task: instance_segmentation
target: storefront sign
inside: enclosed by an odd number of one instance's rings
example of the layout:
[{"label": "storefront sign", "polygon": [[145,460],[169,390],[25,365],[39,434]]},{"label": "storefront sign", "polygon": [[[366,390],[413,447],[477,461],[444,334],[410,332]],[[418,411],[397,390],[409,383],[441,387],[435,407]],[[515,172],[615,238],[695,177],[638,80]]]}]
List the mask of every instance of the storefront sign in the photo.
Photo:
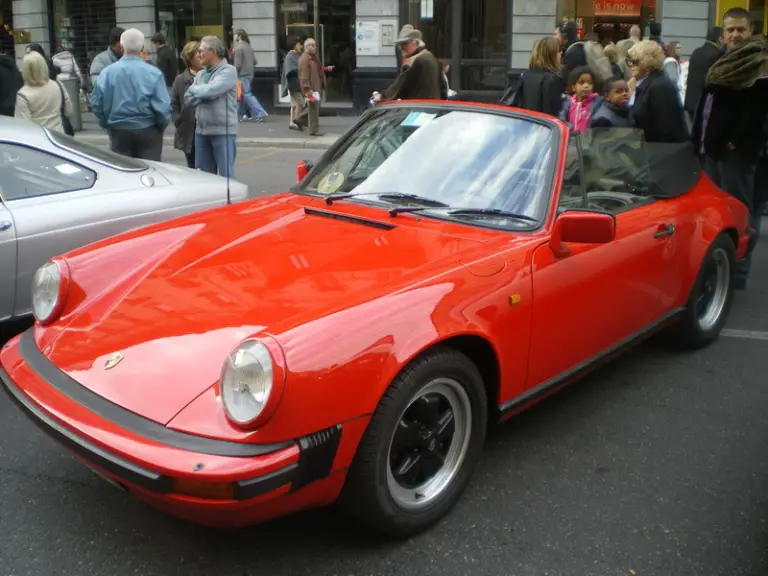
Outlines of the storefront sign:
[{"label": "storefront sign", "polygon": [[300,4],[281,4],[280,11],[284,13],[303,13],[307,12],[307,7],[305,3]]},{"label": "storefront sign", "polygon": [[356,26],[356,54],[359,56],[376,56],[380,55],[380,33],[378,21],[357,21]]},{"label": "storefront sign", "polygon": [[642,8],[643,0],[593,0],[594,16],[633,17],[640,17]]}]

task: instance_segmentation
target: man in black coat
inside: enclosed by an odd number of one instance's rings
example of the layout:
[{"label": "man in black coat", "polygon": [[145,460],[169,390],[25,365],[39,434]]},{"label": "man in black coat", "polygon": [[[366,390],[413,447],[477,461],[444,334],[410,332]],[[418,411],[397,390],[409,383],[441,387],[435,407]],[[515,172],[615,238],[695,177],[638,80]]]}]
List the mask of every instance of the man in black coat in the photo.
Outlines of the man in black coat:
[{"label": "man in black coat", "polygon": [[[564,83],[567,84],[570,73],[575,69],[588,65],[584,44],[580,40],[578,36],[578,29],[576,23],[572,21],[564,21],[560,26],[560,39],[562,47],[562,70],[561,77]],[[566,86],[567,89],[571,88]]]},{"label": "man in black coat", "polygon": [[166,40],[162,33],[157,32],[152,37],[151,42],[156,51],[156,60],[157,66],[163,74],[169,91],[178,73],[178,59],[174,51],[170,47],[166,45]]},{"label": "man in black coat", "polygon": [[712,65],[723,53],[723,28],[714,26],[710,31],[704,44],[693,51],[689,63],[686,92],[684,107],[692,122],[695,115],[697,107],[704,89],[706,77]]},{"label": "man in black coat", "polygon": [[[756,242],[760,217],[754,202],[756,169],[761,153],[765,145],[764,127],[768,113],[768,45],[762,36],[752,36],[752,24],[749,12],[740,8],[733,8],[724,14],[723,23],[726,51],[710,68],[694,122],[692,134],[693,144],[702,157],[704,170],[718,186],[747,205],[751,213],[751,248]],[[749,267],[749,257],[737,267],[735,287],[745,289]]]}]

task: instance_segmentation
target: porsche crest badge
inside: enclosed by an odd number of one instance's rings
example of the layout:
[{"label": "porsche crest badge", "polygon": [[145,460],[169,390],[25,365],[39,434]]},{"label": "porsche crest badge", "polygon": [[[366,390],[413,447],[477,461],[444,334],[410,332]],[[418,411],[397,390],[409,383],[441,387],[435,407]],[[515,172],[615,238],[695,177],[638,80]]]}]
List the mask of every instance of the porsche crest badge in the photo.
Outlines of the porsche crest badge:
[{"label": "porsche crest badge", "polygon": [[124,357],[120,352],[116,352],[105,362],[104,369],[109,370],[113,368],[119,364],[124,358]]}]

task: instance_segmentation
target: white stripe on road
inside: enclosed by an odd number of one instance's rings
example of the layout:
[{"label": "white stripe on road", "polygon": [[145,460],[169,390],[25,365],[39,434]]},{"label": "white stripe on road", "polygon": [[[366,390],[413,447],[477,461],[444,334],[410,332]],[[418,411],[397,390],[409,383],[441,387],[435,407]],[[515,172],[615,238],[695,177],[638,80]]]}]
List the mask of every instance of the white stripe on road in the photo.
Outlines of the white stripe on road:
[{"label": "white stripe on road", "polygon": [[722,336],[736,338],[760,340],[768,340],[768,332],[764,331],[745,330],[731,329],[723,329],[721,333]]}]

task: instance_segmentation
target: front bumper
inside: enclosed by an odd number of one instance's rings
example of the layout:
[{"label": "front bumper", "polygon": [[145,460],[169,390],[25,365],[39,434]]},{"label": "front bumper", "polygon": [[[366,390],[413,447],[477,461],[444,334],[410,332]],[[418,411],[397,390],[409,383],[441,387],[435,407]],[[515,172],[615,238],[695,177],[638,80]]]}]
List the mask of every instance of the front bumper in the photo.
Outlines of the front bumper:
[{"label": "front bumper", "polygon": [[[324,504],[334,499],[343,481],[343,474],[332,474],[342,435],[342,426],[338,425],[297,440],[271,445],[244,444],[201,437],[172,430],[127,411],[90,392],[55,367],[38,349],[31,329],[5,346],[0,354],[0,383],[11,399],[35,424],[91,467],[113,479],[143,500],[176,515],[205,524],[220,526],[238,526],[285,514],[295,509]],[[179,486],[227,486],[227,497],[207,498]],[[274,500],[286,502],[265,505]],[[105,412],[116,418],[104,418]]]}]

